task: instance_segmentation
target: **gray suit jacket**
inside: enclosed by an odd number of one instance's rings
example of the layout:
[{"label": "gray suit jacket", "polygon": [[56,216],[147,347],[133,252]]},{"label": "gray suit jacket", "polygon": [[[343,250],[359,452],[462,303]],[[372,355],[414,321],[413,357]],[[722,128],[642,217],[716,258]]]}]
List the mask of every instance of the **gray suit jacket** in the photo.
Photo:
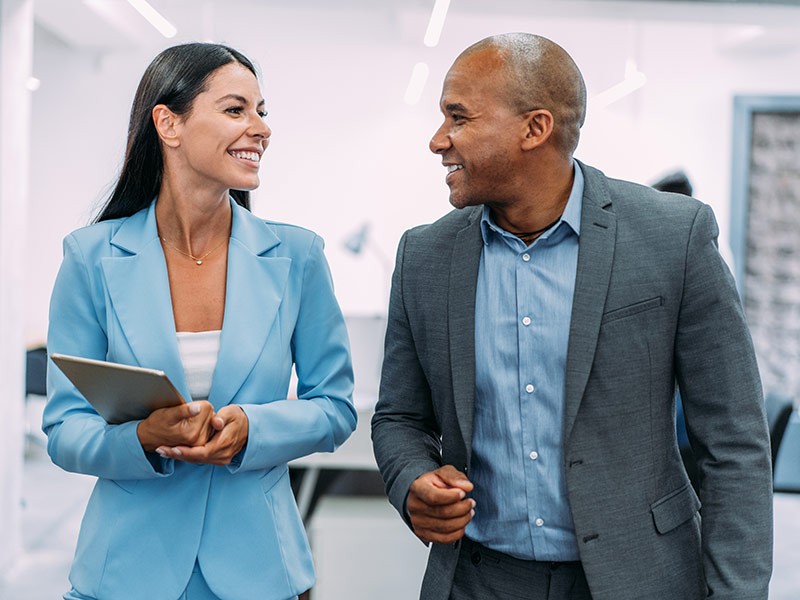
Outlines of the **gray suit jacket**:
[{"label": "gray suit jacket", "polygon": [[[601,172],[581,164],[585,177],[577,271],[565,376],[564,471],[581,557],[594,600],[692,600],[711,597],[717,600],[765,600],[772,563],[772,510],[770,452],[760,384],[753,349],[733,280],[716,247],[717,228],[711,209],[695,200],[673,195],[668,199],[649,188],[606,178]],[[435,223],[409,230],[400,241],[393,281],[380,396],[373,422],[374,451],[392,503],[401,514],[410,485],[420,475],[448,463],[469,473],[475,391],[474,302],[481,251],[480,207],[451,212]],[[425,599],[445,600],[449,595],[459,544],[432,546],[421,595]],[[701,505],[684,472],[676,443],[674,396],[676,379],[681,389],[688,428],[702,476]]]}]

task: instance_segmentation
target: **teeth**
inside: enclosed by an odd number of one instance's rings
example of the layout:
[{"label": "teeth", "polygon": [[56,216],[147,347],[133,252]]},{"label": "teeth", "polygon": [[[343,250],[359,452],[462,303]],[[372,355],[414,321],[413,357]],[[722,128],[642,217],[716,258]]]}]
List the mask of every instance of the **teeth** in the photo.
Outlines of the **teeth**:
[{"label": "teeth", "polygon": [[465,168],[462,166],[464,165],[457,164],[459,165],[449,165],[446,167],[449,174],[457,170]]},{"label": "teeth", "polygon": [[261,156],[257,152],[247,151],[229,151],[229,154],[236,158],[254,161],[255,162],[259,162]]}]

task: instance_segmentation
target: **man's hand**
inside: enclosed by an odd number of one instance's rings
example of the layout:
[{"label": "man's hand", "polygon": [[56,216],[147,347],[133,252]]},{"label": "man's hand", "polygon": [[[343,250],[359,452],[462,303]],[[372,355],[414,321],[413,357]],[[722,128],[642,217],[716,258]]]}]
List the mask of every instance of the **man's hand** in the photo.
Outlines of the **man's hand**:
[{"label": "man's hand", "polygon": [[137,435],[144,450],[151,453],[161,446],[200,445],[205,444],[215,431],[211,422],[214,415],[213,405],[206,401],[196,401],[173,407],[169,407],[155,410],[137,426]]},{"label": "man's hand", "polygon": [[247,442],[249,430],[249,421],[243,409],[237,405],[229,405],[220,409],[211,420],[211,425],[215,433],[207,442],[201,445],[178,445],[173,447],[161,446],[155,450],[163,457],[181,460],[192,463],[202,463],[220,465],[220,466],[229,464],[234,456],[241,451]]},{"label": "man's hand", "polygon": [[407,499],[407,508],[415,534],[424,542],[451,543],[463,538],[466,527],[474,514],[475,500],[466,498],[466,494],[473,489],[473,485],[464,474],[451,465],[446,465],[436,470],[423,474],[412,483]]}]

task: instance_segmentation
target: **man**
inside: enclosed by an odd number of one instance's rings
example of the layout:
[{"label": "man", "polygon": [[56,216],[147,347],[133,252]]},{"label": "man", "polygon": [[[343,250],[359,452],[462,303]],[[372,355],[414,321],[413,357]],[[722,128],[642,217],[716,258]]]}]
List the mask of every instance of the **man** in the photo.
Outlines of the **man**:
[{"label": "man", "polygon": [[[717,227],[709,207],[679,195],[667,201],[652,189],[611,179],[572,158],[585,112],[585,86],[579,70],[564,50],[547,39],[529,34],[508,34],[485,39],[462,52],[446,76],[441,99],[444,122],[429,144],[442,159],[454,211],[435,223],[408,231],[400,241],[393,283],[380,396],[373,422],[373,444],[390,500],[420,539],[433,543],[421,593],[422,599],[462,599],[727,600],[765,599],[771,570],[771,481],[768,437],[754,353],[733,281],[716,248]],[[676,380],[684,396],[685,411],[702,478],[700,503],[681,464],[674,431]]]}]

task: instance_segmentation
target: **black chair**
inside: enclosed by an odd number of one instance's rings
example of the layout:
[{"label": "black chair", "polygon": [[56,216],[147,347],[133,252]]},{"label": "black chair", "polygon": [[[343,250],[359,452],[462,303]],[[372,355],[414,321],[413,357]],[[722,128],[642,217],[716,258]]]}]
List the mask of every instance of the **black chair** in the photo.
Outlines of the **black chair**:
[{"label": "black chair", "polygon": [[26,395],[37,395],[46,396],[47,392],[46,387],[47,355],[46,347],[37,347],[27,351],[26,356]]},{"label": "black chair", "polygon": [[771,451],[773,471],[774,472],[779,449],[781,444],[794,408],[794,403],[791,397],[775,392],[768,392],[765,398],[765,407],[770,437]]},{"label": "black chair", "polygon": [[45,397],[47,393],[46,384],[47,360],[47,352],[44,346],[29,349],[26,353],[26,439],[40,447],[46,445],[46,440],[38,425],[33,423],[37,420],[37,411],[41,411],[41,399],[38,403],[30,404],[31,396]]}]

